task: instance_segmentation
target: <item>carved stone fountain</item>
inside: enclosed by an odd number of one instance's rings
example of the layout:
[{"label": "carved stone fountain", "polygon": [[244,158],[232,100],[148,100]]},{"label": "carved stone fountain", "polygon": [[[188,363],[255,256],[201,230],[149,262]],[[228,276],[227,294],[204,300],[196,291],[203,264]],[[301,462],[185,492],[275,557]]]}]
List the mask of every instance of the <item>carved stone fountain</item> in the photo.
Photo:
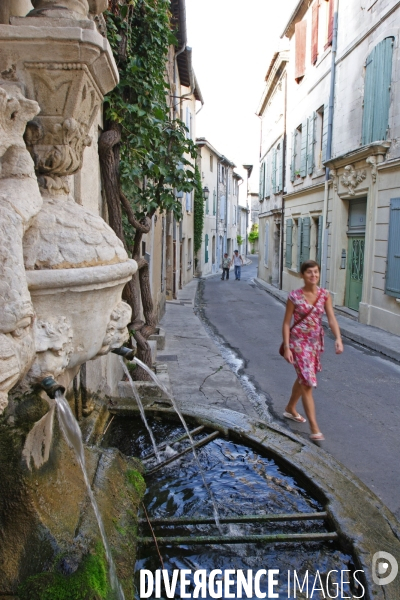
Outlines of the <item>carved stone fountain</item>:
[{"label": "carved stone fountain", "polygon": [[[82,364],[121,346],[127,340],[131,309],[121,299],[122,289],[137,269],[136,261],[130,260],[121,242],[102,218],[79,204],[74,197],[74,176],[81,171],[85,149],[94,143],[104,95],[117,84],[118,74],[108,42],[97,29],[107,0],[32,0],[33,10],[25,17],[11,17],[9,24],[0,25],[0,408],[0,468],[3,488],[0,497],[0,594],[16,594],[19,585],[33,574],[47,570],[57,554],[70,556],[60,571],[72,573],[81,568],[82,557],[94,552],[97,537],[96,524],[91,525],[87,510],[85,488],[72,455],[56,429],[50,461],[39,471],[30,471],[31,465],[22,461],[24,438],[35,422],[46,436],[53,423],[49,399],[34,386],[46,376],[51,376],[67,388]],[[98,501],[113,523],[126,519],[126,500],[117,499],[101,479]],[[102,468],[104,473],[111,469],[115,483],[121,488],[127,484],[126,475],[135,465],[127,465],[118,454],[111,452]],[[92,476],[96,479],[104,454],[88,451],[87,463]],[[134,488],[129,486],[127,497],[138,498]],[[111,525],[110,539],[117,535]],[[49,459],[48,444],[43,451]],[[131,573],[130,566],[121,578]]]}]

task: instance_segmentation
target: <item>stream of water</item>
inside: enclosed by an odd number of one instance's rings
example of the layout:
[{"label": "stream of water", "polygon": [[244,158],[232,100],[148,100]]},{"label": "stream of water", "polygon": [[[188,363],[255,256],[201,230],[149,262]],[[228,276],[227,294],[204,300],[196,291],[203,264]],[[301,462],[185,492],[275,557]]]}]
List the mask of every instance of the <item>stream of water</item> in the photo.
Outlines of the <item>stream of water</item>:
[{"label": "stream of water", "polygon": [[161,462],[161,457],[155,441],[154,436],[152,430],[148,424],[143,405],[138,392],[127,367],[122,356],[120,356],[120,360],[124,371],[130,383],[132,391],[138,405],[142,420],[147,430],[151,440],[153,448],[154,453],[159,463]]},{"label": "stream of water", "polygon": [[222,530],[220,522],[218,507],[216,500],[211,489],[206,480],[204,471],[198,458],[196,450],[194,446],[194,442],[186,422],[174,398],[150,368],[140,360],[135,357],[134,362],[146,371],[157,385],[165,394],[171,402],[173,407],[181,422],[187,435],[192,449],[193,455],[199,470],[203,483],[203,484],[209,495],[213,506],[213,513],[216,525],[221,534]]},{"label": "stream of water", "polygon": [[86,468],[84,450],[81,431],[79,426],[64,395],[61,391],[57,391],[55,395],[55,399],[57,406],[57,411],[59,423],[64,436],[69,446],[73,449],[77,459],[81,467],[88,494],[94,511],[100,532],[109,566],[110,583],[112,588],[116,595],[118,600],[125,600],[124,593],[117,577],[115,566],[109,546],[100,512],[89,481]]}]

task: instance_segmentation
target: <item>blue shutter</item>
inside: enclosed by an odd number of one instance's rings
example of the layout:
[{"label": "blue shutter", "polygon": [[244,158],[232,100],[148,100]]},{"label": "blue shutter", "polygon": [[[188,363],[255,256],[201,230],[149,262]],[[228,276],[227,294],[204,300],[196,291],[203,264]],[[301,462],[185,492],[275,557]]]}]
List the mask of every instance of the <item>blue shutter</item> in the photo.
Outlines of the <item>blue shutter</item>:
[{"label": "blue shutter", "polygon": [[296,149],[297,129],[292,133],[292,140],[291,157],[290,172],[290,176],[291,182],[294,182],[295,178],[295,165],[296,153]]},{"label": "blue shutter", "polygon": [[293,223],[292,219],[287,219],[286,224],[286,263],[285,263],[287,268],[291,268],[292,264],[292,237]]},{"label": "blue shutter", "polygon": [[269,243],[269,224],[270,223],[266,222],[265,227],[265,233],[264,248],[265,252],[264,257],[264,263],[267,267],[268,265]]},{"label": "blue shutter", "polygon": [[282,191],[283,189],[283,140],[281,140],[280,144],[278,160],[278,174],[277,191],[278,193]]},{"label": "blue shutter", "polygon": [[316,258],[316,262],[321,266],[321,252],[322,236],[323,218],[321,214],[318,218],[318,222],[317,241]]},{"label": "blue shutter", "polygon": [[302,221],[302,242],[301,247],[301,264],[307,260],[309,260],[310,256],[310,233],[311,221],[310,217],[305,217]]},{"label": "blue shutter", "polygon": [[307,171],[309,175],[313,174],[315,163],[315,154],[316,132],[316,112],[313,112],[313,114],[308,120],[308,144]]},{"label": "blue shutter", "polygon": [[323,165],[328,158],[327,155],[327,142],[328,136],[329,106],[327,102],[324,106],[323,119],[322,143],[322,163]]},{"label": "blue shutter", "polygon": [[272,193],[276,194],[276,166],[277,154],[277,150],[275,147],[272,151]]},{"label": "blue shutter", "polygon": [[297,236],[297,260],[296,267],[298,272],[300,272],[300,268],[302,263],[301,259],[302,257],[302,224],[303,222],[301,218],[298,219]]},{"label": "blue shutter", "polygon": [[308,144],[308,119],[305,119],[302,124],[301,139],[301,154],[300,173],[301,177],[305,177],[307,174],[307,156],[308,150],[307,152]]},{"label": "blue shutter", "polygon": [[389,123],[390,93],[391,89],[392,69],[392,61],[394,38],[388,37],[376,46],[369,55],[366,62],[364,96],[364,103],[362,133],[362,144],[364,145],[375,141],[386,140]]},{"label": "blue shutter", "polygon": [[385,294],[396,297],[400,297],[400,198],[392,198],[390,202],[389,233],[388,243],[387,264],[386,285]]},{"label": "blue shutter", "polygon": [[209,253],[208,249],[209,237],[207,233],[205,236],[205,263],[208,263],[209,259]]}]

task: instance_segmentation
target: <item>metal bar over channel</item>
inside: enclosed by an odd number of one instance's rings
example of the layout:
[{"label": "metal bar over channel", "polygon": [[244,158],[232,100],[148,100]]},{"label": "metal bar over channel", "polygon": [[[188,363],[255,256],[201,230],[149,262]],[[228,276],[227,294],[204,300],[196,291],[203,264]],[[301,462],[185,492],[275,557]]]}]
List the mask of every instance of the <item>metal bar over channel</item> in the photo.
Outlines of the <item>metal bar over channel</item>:
[{"label": "metal bar over channel", "polygon": [[[158,446],[158,450],[164,450],[166,447],[179,442],[182,441],[188,437],[188,433],[186,433],[182,435],[181,436],[169,441],[165,442]],[[205,428],[204,426],[200,426],[190,432],[190,434],[192,437],[202,432]],[[153,452],[150,454],[148,454],[142,458],[142,461],[144,461],[155,457],[155,453]]]},{"label": "metal bar over channel", "polygon": [[146,472],[146,476],[149,476],[157,472],[164,467],[178,459],[185,454],[189,452],[193,451],[193,448],[197,448],[202,446],[210,442],[220,435],[220,432],[216,431],[218,432],[214,432],[206,437],[190,446],[179,453],[160,463],[155,467],[151,470]]},{"label": "metal bar over channel", "polygon": [[[328,516],[328,512],[315,512],[313,513],[292,513],[249,515],[222,517],[219,518],[220,523],[253,523],[274,522],[289,521],[312,520],[325,520]],[[186,525],[215,524],[215,519],[208,517],[202,517],[198,517],[162,518],[160,517],[151,519],[152,526],[169,525]],[[147,524],[147,520],[142,518],[138,520],[140,524]]]},{"label": "metal bar over channel", "polygon": [[[189,536],[167,537],[157,537],[157,541],[158,545],[177,545],[232,544],[255,543],[259,542],[266,543],[293,543],[298,542],[323,541],[338,540],[338,534],[334,532],[326,532],[324,533],[283,534],[273,534],[265,535],[261,534],[234,536],[222,536],[218,535],[210,536],[199,536],[193,535]],[[154,539],[150,537],[137,538],[139,543],[145,545],[154,544]]]}]

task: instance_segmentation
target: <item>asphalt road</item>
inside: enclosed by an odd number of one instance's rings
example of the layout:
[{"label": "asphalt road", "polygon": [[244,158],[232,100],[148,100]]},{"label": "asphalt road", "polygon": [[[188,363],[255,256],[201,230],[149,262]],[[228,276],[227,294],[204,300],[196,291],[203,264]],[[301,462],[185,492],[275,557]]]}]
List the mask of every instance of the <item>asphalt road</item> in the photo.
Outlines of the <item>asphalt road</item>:
[{"label": "asphalt road", "polygon": [[[325,337],[325,351],[322,357],[322,371],[318,377],[318,387],[315,392],[318,422],[326,438],[322,447],[358,476],[388,507],[400,521],[400,444],[399,440],[400,420],[400,365],[345,340],[345,352],[340,356],[335,355],[333,337],[329,333]],[[284,313],[284,305],[254,284],[253,278],[257,276],[257,256],[251,256],[252,264],[242,268],[241,281],[236,281],[232,272],[229,281],[221,281],[220,276],[211,277],[201,282],[200,291],[205,317],[216,332],[244,362],[244,372],[258,389],[266,396],[270,413],[299,434],[309,436],[308,424],[302,425],[284,420],[281,416],[288,400],[295,377],[295,371],[278,353],[281,337],[281,326]],[[300,413],[304,413],[300,404]]]}]

